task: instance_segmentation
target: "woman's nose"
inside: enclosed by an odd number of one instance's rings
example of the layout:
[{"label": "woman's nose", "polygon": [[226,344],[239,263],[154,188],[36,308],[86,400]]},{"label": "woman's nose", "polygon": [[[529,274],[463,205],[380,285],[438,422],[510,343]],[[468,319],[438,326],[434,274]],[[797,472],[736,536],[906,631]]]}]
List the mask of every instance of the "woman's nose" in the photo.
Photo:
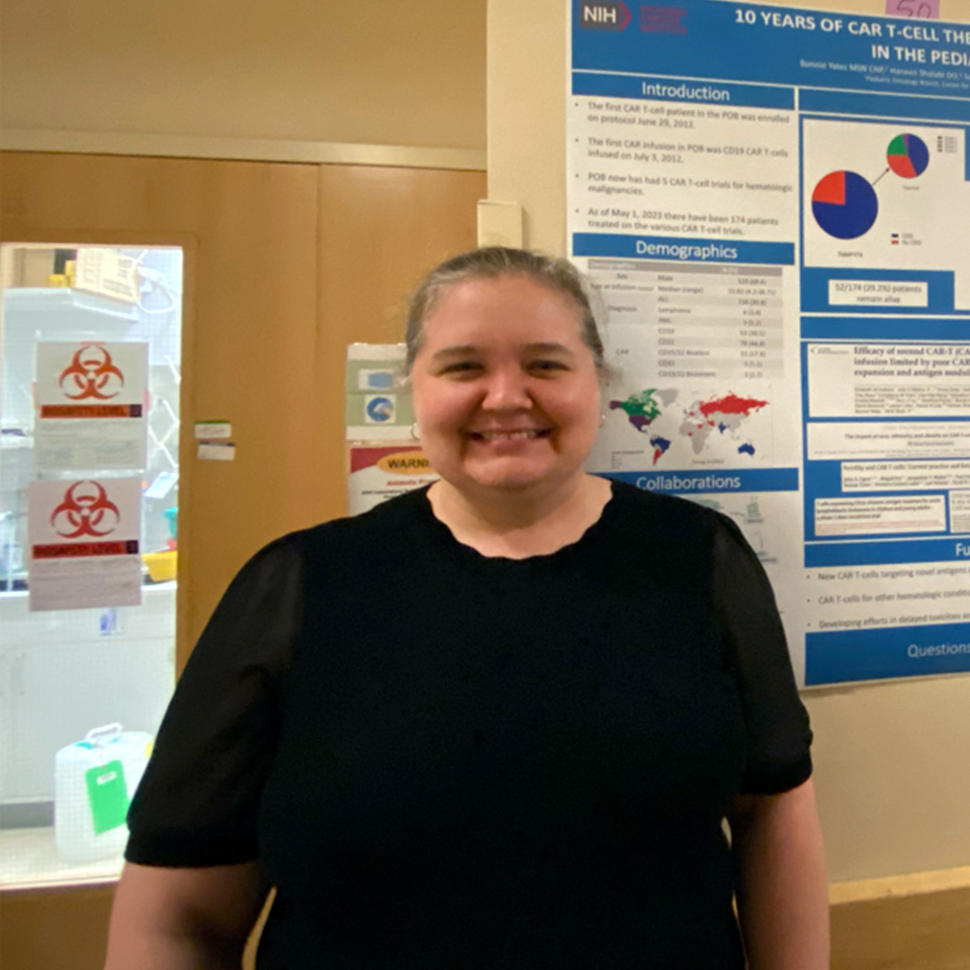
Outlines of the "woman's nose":
[{"label": "woman's nose", "polygon": [[494,369],[487,377],[485,395],[482,404],[485,409],[504,410],[532,407],[532,399],[528,389],[528,376],[517,367]]}]

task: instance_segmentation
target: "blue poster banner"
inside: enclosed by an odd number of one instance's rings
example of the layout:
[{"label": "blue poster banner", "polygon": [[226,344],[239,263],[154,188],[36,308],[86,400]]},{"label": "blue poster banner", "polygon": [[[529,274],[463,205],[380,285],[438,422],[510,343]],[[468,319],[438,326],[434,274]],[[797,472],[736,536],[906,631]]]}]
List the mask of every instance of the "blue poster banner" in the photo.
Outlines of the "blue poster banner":
[{"label": "blue poster banner", "polygon": [[[970,29],[965,25],[843,13],[706,0],[679,0],[670,4],[635,5],[577,2],[573,4],[572,71],[600,70],[682,77],[692,77],[878,92],[895,91],[961,98],[970,94]],[[619,29],[604,29],[610,6],[626,9],[629,16]],[[616,24],[624,22],[621,10]]]}]

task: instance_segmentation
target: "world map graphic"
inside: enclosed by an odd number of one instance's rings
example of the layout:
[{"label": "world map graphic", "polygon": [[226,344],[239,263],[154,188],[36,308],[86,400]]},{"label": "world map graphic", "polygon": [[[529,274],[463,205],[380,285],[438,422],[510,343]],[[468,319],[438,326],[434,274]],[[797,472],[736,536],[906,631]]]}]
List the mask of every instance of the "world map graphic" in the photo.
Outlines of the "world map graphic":
[{"label": "world map graphic", "polygon": [[694,455],[700,455],[722,436],[729,438],[737,454],[753,457],[756,451],[754,443],[745,433],[745,423],[756,413],[769,404],[766,400],[741,396],[732,392],[707,399],[696,399],[686,408],[678,403],[679,391],[675,389],[646,388],[621,400],[609,400],[609,409],[624,411],[630,425],[639,433],[647,435],[653,450],[652,462],[655,466],[670,448],[675,436],[687,440]]}]

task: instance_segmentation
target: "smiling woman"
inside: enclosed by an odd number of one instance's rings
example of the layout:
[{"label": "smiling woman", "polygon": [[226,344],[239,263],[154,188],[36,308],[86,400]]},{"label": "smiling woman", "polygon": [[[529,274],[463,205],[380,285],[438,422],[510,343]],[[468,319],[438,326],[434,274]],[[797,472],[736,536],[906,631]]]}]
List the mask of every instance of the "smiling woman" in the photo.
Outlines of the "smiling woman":
[{"label": "smiling woman", "polygon": [[[570,265],[516,250],[486,249],[456,257],[431,274],[413,303],[407,336],[415,405],[424,447],[442,479],[361,515],[285,536],[257,554],[232,584],[186,667],[131,811],[127,865],[113,916],[109,968],[238,965],[238,948],[269,884],[278,889],[258,951],[259,970],[312,967],[507,970],[674,967],[726,970],[754,970],[820,970],[827,965],[826,889],[811,780],[810,729],[796,689],[774,600],[759,562],[731,521],[704,507],[591,477],[582,469],[598,427],[602,349],[582,281]],[[731,906],[736,894],[744,939]]]}]

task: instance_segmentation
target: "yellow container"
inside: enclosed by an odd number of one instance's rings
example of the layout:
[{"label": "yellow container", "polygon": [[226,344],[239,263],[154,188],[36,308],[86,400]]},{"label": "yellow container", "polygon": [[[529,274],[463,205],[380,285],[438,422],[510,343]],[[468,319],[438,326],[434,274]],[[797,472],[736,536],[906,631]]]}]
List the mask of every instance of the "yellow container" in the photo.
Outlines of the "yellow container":
[{"label": "yellow container", "polygon": [[177,571],[177,550],[168,550],[159,552],[142,554],[142,559],[148,570],[149,576],[153,582],[162,582],[175,580]]}]

